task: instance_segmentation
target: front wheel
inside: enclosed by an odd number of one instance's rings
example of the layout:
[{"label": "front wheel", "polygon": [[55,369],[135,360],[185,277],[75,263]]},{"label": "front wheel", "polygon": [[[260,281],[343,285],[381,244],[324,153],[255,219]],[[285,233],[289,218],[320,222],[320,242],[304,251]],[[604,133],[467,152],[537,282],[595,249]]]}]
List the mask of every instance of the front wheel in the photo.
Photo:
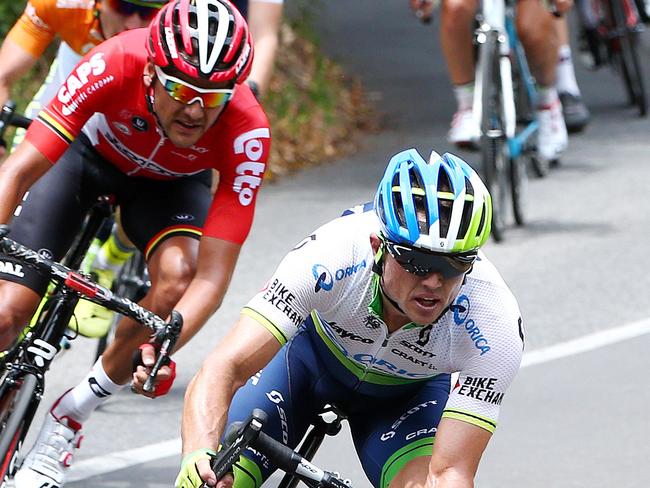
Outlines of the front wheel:
[{"label": "front wheel", "polygon": [[[527,193],[528,188],[527,155],[523,155],[518,158],[509,160],[510,165],[511,193],[514,217],[515,223],[519,226],[525,225],[526,219]],[[530,157],[534,160],[536,158]]]},{"label": "front wheel", "polygon": [[481,153],[486,186],[492,197],[493,208],[492,219],[492,236],[498,243],[504,238],[505,222],[504,214],[507,208],[508,184],[507,160],[505,154],[506,139],[503,114],[502,89],[499,60],[499,46],[496,32],[490,32],[485,41],[479,48],[479,76],[481,91]]},{"label": "front wheel", "polygon": [[507,162],[504,153],[504,143],[503,139],[494,139],[486,138],[487,140],[481,142],[482,157],[484,166],[485,178],[486,186],[492,198],[492,223],[491,232],[494,239],[498,242],[503,241],[505,230],[505,213],[508,203],[508,174],[506,166]]},{"label": "front wheel", "polygon": [[13,384],[7,384],[7,378],[5,378],[0,399],[0,454],[2,462],[0,469],[0,479],[3,483],[12,475],[15,468],[16,456],[29,425],[37,403],[35,393],[38,381],[34,375],[28,374]]}]

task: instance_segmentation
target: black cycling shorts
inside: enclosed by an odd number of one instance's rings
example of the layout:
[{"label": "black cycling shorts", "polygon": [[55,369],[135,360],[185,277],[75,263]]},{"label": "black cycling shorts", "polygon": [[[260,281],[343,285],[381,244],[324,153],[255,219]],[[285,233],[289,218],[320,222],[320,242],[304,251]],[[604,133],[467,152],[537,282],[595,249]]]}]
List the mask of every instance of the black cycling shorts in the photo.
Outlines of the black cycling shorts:
[{"label": "black cycling shorts", "polygon": [[[121,210],[121,223],[127,235],[148,258],[163,241],[171,236],[184,235],[199,238],[211,201],[211,170],[206,170],[196,175],[170,180],[160,180],[126,175],[94,151],[87,138],[81,134],[52,168],[32,186],[17,209],[12,221],[10,237],[58,262],[67,252],[80,229],[87,213],[100,195],[112,195]],[[41,294],[46,291],[48,280],[35,270],[21,265],[14,259],[0,253],[0,278],[25,285]]]}]

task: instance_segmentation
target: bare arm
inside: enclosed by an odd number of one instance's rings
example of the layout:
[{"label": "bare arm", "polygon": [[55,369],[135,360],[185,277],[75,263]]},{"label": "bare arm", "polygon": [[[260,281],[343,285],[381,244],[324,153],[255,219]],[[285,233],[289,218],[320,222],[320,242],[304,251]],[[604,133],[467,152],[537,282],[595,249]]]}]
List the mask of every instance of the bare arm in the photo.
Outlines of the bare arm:
[{"label": "bare arm", "polygon": [[[174,308],[183,315],[183,325],[180,337],[176,345],[175,350],[181,349],[201,328],[220,306],[227,290],[241,249],[241,245],[219,239],[203,236],[200,243],[196,274],[182,297]],[[152,393],[145,393],[142,388],[156,360],[156,352],[152,345],[142,350],[142,361],[145,367],[139,367],[133,374],[132,388],[139,393],[151,397],[156,395]],[[159,372],[156,378],[156,383],[167,381],[172,371],[166,365]]]},{"label": "bare arm", "polygon": [[249,5],[248,22],[255,47],[254,62],[248,79],[257,83],[262,96],[267,92],[269,85],[272,73],[279,41],[278,34],[283,12],[283,4],[265,2],[252,0]]},{"label": "bare arm", "polygon": [[184,323],[180,339],[176,348],[180,348],[193,337],[220,306],[227,290],[241,249],[241,245],[224,240],[203,236],[200,243],[196,275],[175,308],[183,315]]},{"label": "bare arm", "polygon": [[10,98],[10,90],[14,83],[29,71],[38,59],[10,39],[5,39],[0,50],[0,107]]},{"label": "bare arm", "polygon": [[491,433],[486,430],[471,424],[456,419],[442,418],[436,433],[436,438],[430,464],[427,486],[433,488],[472,488],[474,484],[474,478],[482,455],[491,437]]},{"label": "bare arm", "polygon": [[0,167],[0,202],[0,223],[9,223],[16,208],[26,192],[52,165],[46,157],[41,153],[28,141],[24,141],[16,150]]},{"label": "bare arm", "polygon": [[[202,448],[217,450],[220,436],[224,429],[233,395],[251,376],[266,366],[281,347],[276,338],[253,318],[242,314],[238,321],[225,337],[208,356],[186,391],[182,423],[183,456]],[[198,463],[200,476],[206,481],[209,477],[215,481],[213,475],[206,460]]]}]

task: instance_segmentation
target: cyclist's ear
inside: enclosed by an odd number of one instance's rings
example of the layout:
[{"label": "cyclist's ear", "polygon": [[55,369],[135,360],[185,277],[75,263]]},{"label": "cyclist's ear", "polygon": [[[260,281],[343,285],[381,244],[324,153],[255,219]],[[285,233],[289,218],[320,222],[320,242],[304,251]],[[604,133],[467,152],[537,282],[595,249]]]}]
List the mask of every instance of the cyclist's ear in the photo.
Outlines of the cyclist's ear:
[{"label": "cyclist's ear", "polygon": [[380,251],[382,243],[380,237],[376,234],[371,232],[370,237],[370,243],[374,254],[377,255]]},{"label": "cyclist's ear", "polygon": [[383,242],[381,238],[376,234],[372,233],[370,236],[370,240],[371,246],[373,250],[374,255],[373,269],[372,267],[373,272],[380,276],[382,275],[383,270],[382,261],[384,249]]},{"label": "cyclist's ear", "polygon": [[145,86],[146,87],[150,87],[153,82],[155,75],[154,64],[150,61],[148,61],[145,66],[143,72],[143,79]]}]

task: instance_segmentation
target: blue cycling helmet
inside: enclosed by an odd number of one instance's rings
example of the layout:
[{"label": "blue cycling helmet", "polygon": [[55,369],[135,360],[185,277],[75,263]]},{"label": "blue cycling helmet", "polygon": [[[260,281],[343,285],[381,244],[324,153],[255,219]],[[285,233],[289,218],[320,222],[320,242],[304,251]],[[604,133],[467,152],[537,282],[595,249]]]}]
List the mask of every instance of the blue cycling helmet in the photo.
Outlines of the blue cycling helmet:
[{"label": "blue cycling helmet", "polygon": [[463,253],[475,251],[485,243],[490,233],[492,210],[490,195],[477,173],[463,159],[446,152],[442,157],[432,150],[428,163],[415,149],[408,149],[392,157],[379,184],[374,201],[374,208],[381,224],[381,231],[386,238],[394,242],[431,251],[446,253]]}]

